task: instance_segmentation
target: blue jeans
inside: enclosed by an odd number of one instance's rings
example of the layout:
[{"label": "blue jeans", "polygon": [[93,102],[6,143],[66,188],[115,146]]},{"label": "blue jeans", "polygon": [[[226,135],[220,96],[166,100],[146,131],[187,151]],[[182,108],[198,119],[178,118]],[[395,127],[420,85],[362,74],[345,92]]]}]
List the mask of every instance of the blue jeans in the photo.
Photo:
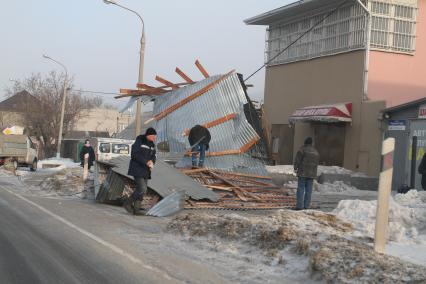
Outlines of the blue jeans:
[{"label": "blue jeans", "polygon": [[313,178],[299,177],[298,178],[297,199],[296,209],[308,209],[310,206],[312,192],[313,184]]},{"label": "blue jeans", "polygon": [[199,154],[199,158],[198,165],[199,167],[203,167],[205,156],[206,149],[206,145],[202,144],[196,144],[192,149],[192,166],[197,166],[197,154]]}]

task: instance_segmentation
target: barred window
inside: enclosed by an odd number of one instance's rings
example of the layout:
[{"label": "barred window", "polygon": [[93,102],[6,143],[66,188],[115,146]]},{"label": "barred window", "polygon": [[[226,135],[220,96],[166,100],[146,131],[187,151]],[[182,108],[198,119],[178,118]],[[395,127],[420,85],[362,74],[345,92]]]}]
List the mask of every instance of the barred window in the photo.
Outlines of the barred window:
[{"label": "barred window", "polygon": [[321,21],[331,10],[324,10],[300,21],[270,26],[267,33],[266,52],[266,61],[273,59],[268,65],[272,65],[308,59],[326,55],[349,51],[350,50],[366,48],[365,37],[367,18],[365,13],[359,5],[350,4],[341,8],[335,13],[331,15],[320,24],[284,52],[278,56],[279,53],[313,26]]},{"label": "barred window", "polygon": [[372,13],[371,42],[371,47],[377,49],[397,52],[412,53],[415,51],[415,35],[417,7],[417,1],[413,0],[407,1],[395,0],[390,3],[385,3],[390,1],[378,0],[369,1],[369,7]]}]

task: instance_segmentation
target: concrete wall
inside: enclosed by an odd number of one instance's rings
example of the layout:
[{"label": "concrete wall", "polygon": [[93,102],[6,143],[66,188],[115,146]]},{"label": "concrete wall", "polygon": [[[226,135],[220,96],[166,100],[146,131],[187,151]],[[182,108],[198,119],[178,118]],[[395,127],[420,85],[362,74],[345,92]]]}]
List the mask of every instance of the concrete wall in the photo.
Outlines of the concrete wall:
[{"label": "concrete wall", "polygon": [[[358,159],[359,170],[372,176],[376,176],[380,173],[381,161],[381,145],[383,138],[381,127],[382,126],[381,122],[378,118],[380,113],[385,107],[385,101],[378,101],[376,102],[365,102],[361,105],[362,109],[360,137],[360,147]],[[346,151],[350,151],[348,148]]]},{"label": "concrete wall", "polygon": [[[288,118],[297,108],[314,105],[353,102],[353,123],[348,128],[345,139],[346,143],[345,153],[353,152],[357,153],[359,148],[360,132],[361,103],[363,90],[364,51],[357,51],[349,53],[319,58],[311,60],[269,67],[266,70],[265,93],[265,111],[268,121],[272,124],[288,124]],[[309,124],[297,123],[296,127],[293,150],[279,155],[287,157],[287,161],[293,159],[293,154],[303,143],[304,138],[313,134]],[[345,159],[345,167],[354,168],[357,164],[357,155],[348,155]]]},{"label": "concrete wall", "polygon": [[108,131],[110,135],[117,132],[117,117],[119,126],[123,129],[118,129],[119,132],[129,125],[133,119],[127,115],[121,114],[116,110],[100,108],[96,108],[82,114],[81,118],[77,120],[72,129],[78,131]]},{"label": "concrete wall", "polygon": [[24,126],[24,119],[22,114],[18,112],[0,111],[0,128],[3,129],[7,127],[14,126]]},{"label": "concrete wall", "polygon": [[426,81],[424,77],[426,73],[426,1],[422,0],[418,2],[418,15],[416,29],[417,36],[416,41],[416,50],[414,55],[410,55],[377,51],[371,51],[370,56],[368,90],[368,97],[372,100],[386,100],[386,107],[390,107],[421,98],[426,96]]}]

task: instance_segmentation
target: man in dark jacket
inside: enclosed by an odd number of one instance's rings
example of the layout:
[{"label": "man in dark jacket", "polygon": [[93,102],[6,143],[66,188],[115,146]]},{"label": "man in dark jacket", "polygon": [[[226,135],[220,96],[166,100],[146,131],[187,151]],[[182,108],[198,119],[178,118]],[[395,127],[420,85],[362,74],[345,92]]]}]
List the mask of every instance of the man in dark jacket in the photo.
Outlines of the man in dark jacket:
[{"label": "man in dark jacket", "polygon": [[84,167],[84,159],[85,154],[89,154],[88,164],[88,168],[90,171],[91,165],[92,167],[95,160],[95,154],[94,150],[90,144],[90,142],[87,138],[87,140],[85,140],[85,143],[82,148],[80,152],[80,156],[81,166]]},{"label": "man in dark jacket", "polygon": [[127,211],[136,215],[140,212],[141,203],[143,199],[143,196],[147,190],[148,183],[148,179],[151,179],[151,171],[156,161],[156,154],[155,143],[157,134],[155,128],[147,128],[145,135],[139,135],[135,141],[131,148],[131,158],[129,166],[128,175],[133,175],[136,186],[135,190],[129,200],[125,200],[124,206]]},{"label": "man in dark jacket", "polygon": [[317,150],[312,146],[312,138],[308,137],[305,141],[303,146],[299,150],[296,155],[294,165],[294,169],[298,177],[297,199],[296,210],[308,209],[310,205],[311,197],[312,193],[313,181],[317,176],[317,170],[319,162],[319,154]]},{"label": "man in dark jacket", "polygon": [[211,138],[210,131],[205,127],[200,125],[196,125],[190,130],[188,138],[189,142],[192,149],[192,166],[195,167],[197,166],[197,153],[199,156],[198,167],[203,167],[205,156],[205,152],[209,149],[209,145]]},{"label": "man in dark jacket", "polygon": [[426,153],[425,153],[422,158],[421,162],[418,168],[418,172],[422,175],[421,182],[421,183],[423,190],[426,190]]}]

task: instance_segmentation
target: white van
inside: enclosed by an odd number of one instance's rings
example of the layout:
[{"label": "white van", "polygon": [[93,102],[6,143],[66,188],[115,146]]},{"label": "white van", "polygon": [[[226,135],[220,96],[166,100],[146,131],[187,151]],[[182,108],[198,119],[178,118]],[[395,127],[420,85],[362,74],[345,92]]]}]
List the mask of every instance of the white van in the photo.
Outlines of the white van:
[{"label": "white van", "polygon": [[96,160],[108,160],[112,158],[124,155],[130,156],[131,150],[131,146],[135,141],[131,140],[112,138],[103,138],[98,137],[89,139],[91,143],[94,150],[96,156]]}]

